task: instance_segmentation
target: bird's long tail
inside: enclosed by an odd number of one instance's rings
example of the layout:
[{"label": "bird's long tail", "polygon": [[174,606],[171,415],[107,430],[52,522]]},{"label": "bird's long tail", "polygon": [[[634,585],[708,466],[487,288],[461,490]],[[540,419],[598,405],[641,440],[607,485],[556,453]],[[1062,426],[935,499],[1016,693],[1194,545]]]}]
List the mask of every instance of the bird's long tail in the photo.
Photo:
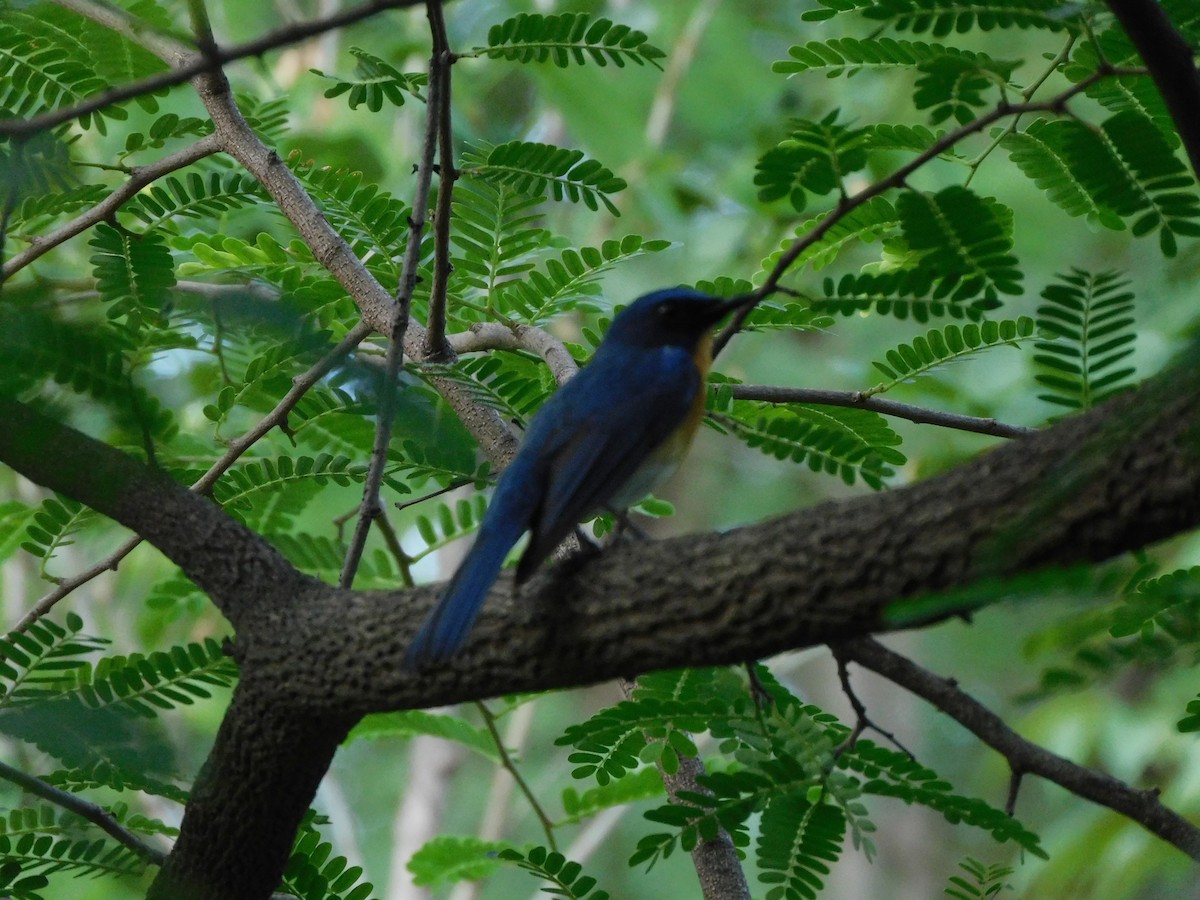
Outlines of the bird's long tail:
[{"label": "bird's long tail", "polygon": [[404,668],[413,670],[442,661],[458,650],[464,642],[490,589],[497,577],[506,555],[519,537],[523,528],[491,527],[485,525],[439,601],[417,633],[404,658]]}]

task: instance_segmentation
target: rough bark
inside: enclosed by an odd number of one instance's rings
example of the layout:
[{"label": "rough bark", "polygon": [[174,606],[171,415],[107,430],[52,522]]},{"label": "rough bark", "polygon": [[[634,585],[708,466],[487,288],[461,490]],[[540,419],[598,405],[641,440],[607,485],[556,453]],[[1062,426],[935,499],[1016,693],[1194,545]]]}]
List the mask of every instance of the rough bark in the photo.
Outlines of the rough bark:
[{"label": "rough bark", "polygon": [[[1092,412],[983,454],[972,462],[910,487],[818,506],[723,534],[692,535],[655,543],[624,543],[588,560],[554,566],[524,587],[515,603],[508,580],[494,591],[470,643],[449,664],[419,676],[404,672],[399,663],[407,641],[436,597],[438,586],[391,592],[350,592],[320,584],[295,572],[263,539],[229,519],[214,505],[123,454],[10,400],[0,401],[0,460],[44,485],[72,496],[144,535],[208,592],[238,629],[234,650],[244,676],[185,817],[181,837],[154,895],[228,899],[265,897],[300,818],[348,722],[367,711],[437,705],[507,692],[573,686],[665,667],[726,663],[890,629],[887,607],[896,599],[968,585],[979,578],[1103,560],[1200,525],[1200,370],[1194,353],[1163,375]],[[929,622],[952,613],[944,606],[928,616]]]}]

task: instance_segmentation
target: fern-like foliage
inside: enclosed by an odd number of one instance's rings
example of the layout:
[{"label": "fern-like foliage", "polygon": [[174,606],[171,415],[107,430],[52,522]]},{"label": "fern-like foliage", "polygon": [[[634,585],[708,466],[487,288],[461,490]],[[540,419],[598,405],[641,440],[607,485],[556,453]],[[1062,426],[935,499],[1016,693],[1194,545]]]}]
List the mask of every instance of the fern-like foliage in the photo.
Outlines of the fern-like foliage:
[{"label": "fern-like foliage", "polygon": [[25,530],[26,540],[21,543],[21,548],[42,560],[40,573],[44,579],[53,580],[47,573],[46,567],[60,549],[73,544],[73,536],[95,518],[94,513],[76,501],[61,494],[43,501]]},{"label": "fern-like foliage", "polygon": [[146,869],[146,862],[127,848],[108,840],[65,837],[56,838],[48,834],[27,833],[15,838],[0,834],[0,857],[7,859],[22,859],[21,872],[48,875],[63,872],[77,877],[124,876],[138,876]]},{"label": "fern-like foliage", "polygon": [[952,786],[930,769],[918,763],[905,753],[877,746],[869,741],[860,740],[837,758],[838,766],[862,777],[861,789],[866,794],[895,797],[907,803],[917,803],[940,812],[949,822],[966,824],[987,830],[997,842],[1012,841],[1028,852],[1043,859],[1048,858],[1037,835],[1028,830],[1015,819],[983,801],[954,793]]},{"label": "fern-like foliage", "polygon": [[322,840],[318,832],[305,829],[298,838],[285,868],[281,889],[301,900],[367,900],[374,895],[374,886],[369,882],[362,881],[363,868],[350,865],[345,857],[334,855],[332,845]]},{"label": "fern-like foliage", "polygon": [[356,255],[381,268],[381,272],[394,283],[399,276],[399,269],[409,230],[410,206],[373,184],[363,182],[362,173],[316,167],[297,161],[296,172],[341,237],[347,241]]},{"label": "fern-like foliage", "polygon": [[628,61],[638,65],[649,64],[661,69],[658,60],[666,55],[649,43],[645,33],[602,17],[594,20],[586,13],[566,13],[547,16],[523,13],[492,26],[488,34],[488,47],[475,49],[476,54],[524,63],[549,62],[560,68],[586,64],[589,60],[599,66],[614,65],[622,68]]},{"label": "fern-like foliage", "polygon": [[1037,323],[1042,340],[1036,343],[1035,361],[1041,368],[1035,379],[1050,392],[1038,395],[1041,400],[1073,410],[1087,409],[1126,387],[1134,371],[1132,366],[1118,366],[1134,352],[1135,331],[1133,315],[1134,295],[1128,289],[1128,283],[1115,272],[1092,273],[1079,269],[1073,269],[1041,292],[1045,303],[1037,309]]},{"label": "fern-like foliage", "polygon": [[970,876],[970,880],[959,875],[951,875],[943,893],[958,900],[983,900],[996,897],[1003,892],[1013,888],[1003,880],[1014,871],[1012,867],[1001,864],[987,865],[968,856],[966,859],[958,863],[958,868]]},{"label": "fern-like foliage", "polygon": [[192,643],[146,654],[108,657],[98,662],[90,677],[82,681],[73,691],[87,707],[94,709],[113,707],[142,718],[156,718],[161,712],[212,698],[212,688],[228,688],[236,678],[236,666],[224,653],[219,642],[210,638],[201,643]]},{"label": "fern-like foliage", "polygon": [[908,191],[901,194],[896,205],[904,237],[909,248],[919,254],[921,268],[936,274],[936,284],[932,295],[934,299],[948,297],[956,303],[982,296],[985,301],[995,302],[1000,294],[1020,295],[1022,274],[1012,254],[1011,211],[994,201],[985,200],[964,187],[952,186],[933,194]]},{"label": "fern-like foliage", "polygon": [[986,55],[944,45],[884,38],[872,39],[836,38],[828,41],[816,41],[790,47],[788,60],[776,62],[772,68],[776,73],[791,74],[813,71],[822,72],[831,78],[856,75],[865,69],[878,70],[911,69],[919,74],[913,99],[915,109],[931,109],[931,121],[936,124],[952,117],[962,124],[974,118],[973,109],[984,105],[984,91],[991,87],[1006,87],[1017,63],[993,60]]},{"label": "fern-like foliage", "polygon": [[962,327],[953,324],[932,330],[908,343],[902,343],[887,353],[884,361],[874,361],[873,365],[888,380],[864,392],[868,395],[878,394],[948,364],[997,346],[1018,346],[1018,342],[1033,336],[1036,322],[1030,317],[1023,316],[1013,320],[985,321],[978,324],[972,323]]},{"label": "fern-like foliage", "polygon": [[[1091,601],[1091,609],[1041,631],[1027,645],[1031,654],[1053,653],[1066,657],[1047,666],[1040,675],[1038,686],[1022,696],[1038,698],[1109,681],[1132,668],[1144,671],[1158,671],[1184,660],[1190,663],[1200,645],[1200,568],[1181,569],[1156,577],[1148,566],[1129,573],[1118,570],[1120,584],[1114,584],[1113,574],[1084,581],[1075,591],[1078,595]],[[1096,609],[1097,598],[1110,601]]]},{"label": "fern-like foliage", "polygon": [[[535,267],[537,255],[550,241],[550,233],[541,226],[540,208],[543,196],[522,194],[511,185],[469,176],[463,178],[456,184],[452,207],[452,241],[456,251],[453,260],[459,284],[473,288],[489,302],[500,284],[512,281],[514,285]],[[464,155],[464,167],[486,165],[487,152],[469,152]]]},{"label": "fern-like foliage", "polygon": [[197,172],[191,172],[185,177],[169,176],[139,193],[124,209],[145,224],[148,231],[168,225],[173,230],[180,229],[180,219],[207,220],[227,211],[244,208],[262,201],[266,194],[257,181],[246,173],[236,172],[221,173],[213,172],[206,177]]},{"label": "fern-like foliage", "polygon": [[560,853],[541,847],[534,847],[525,852],[510,847],[500,851],[497,858],[515,865],[550,883],[553,887],[543,889],[549,893],[572,900],[609,900],[610,895],[607,891],[596,889],[597,879],[583,873],[582,865],[569,860]]},{"label": "fern-like foliage", "polygon": [[345,79],[329,76],[317,69],[309,69],[314,74],[331,80],[335,83],[324,91],[324,96],[330,99],[345,95],[351,110],[363,104],[372,112],[379,112],[386,101],[397,108],[403,106],[408,95],[421,99],[420,89],[428,83],[428,76],[423,73],[402,73],[384,60],[359,47],[350,47],[350,53],[356,58],[355,79]]},{"label": "fern-like foliage", "polygon": [[0,708],[39,702],[59,696],[63,689],[74,682],[79,672],[86,671],[88,663],[81,657],[100,651],[108,644],[107,640],[82,634],[83,620],[71,612],[61,626],[45,616],[24,630],[11,633],[0,639],[0,682],[4,690],[0,698]]},{"label": "fern-like foliage", "polygon": [[464,360],[456,367],[458,380],[467,379],[473,387],[473,392],[477,400],[511,417],[524,421],[536,411],[554,389],[552,380],[546,377],[544,366],[530,357],[509,355],[502,356],[497,355]]},{"label": "fern-like foliage", "polygon": [[342,485],[361,483],[367,467],[347,457],[323,453],[315,457],[303,456],[281,456],[242,463],[230,469],[214,489],[213,496],[226,510],[261,532],[268,534],[287,530],[292,526],[295,516],[304,510],[325,483]]},{"label": "fern-like foliage", "polygon": [[212,133],[213,127],[212,122],[196,117],[182,117],[174,113],[164,113],[155,120],[145,132],[131,131],[126,135],[125,148],[121,155],[122,160],[141,151],[163,148],[168,142],[179,138],[202,136]]},{"label": "fern-like foliage", "polygon": [[102,223],[97,226],[89,245],[94,251],[91,261],[97,288],[102,299],[110,304],[108,314],[110,318],[123,318],[134,331],[160,321],[172,289],[176,283],[173,258],[163,238],[156,234],[137,235]]},{"label": "fern-like foliage", "polygon": [[570,248],[561,252],[558,257],[547,260],[543,267],[529,271],[526,278],[505,283],[501,286],[497,303],[504,309],[511,309],[531,324],[540,324],[573,309],[589,307],[588,301],[599,293],[599,279],[602,274],[619,264],[646,254],[658,252],[672,245],[666,240],[646,240],[637,235],[628,235],[618,240],[606,240],[598,247]]},{"label": "fern-like foliage", "polygon": [[838,279],[827,277],[822,282],[823,297],[813,298],[812,305],[814,311],[850,315],[870,309],[881,315],[890,315],[902,320],[911,318],[920,323],[925,323],[936,317],[949,317],[980,321],[986,311],[999,305],[998,301],[981,297],[967,302],[957,302],[941,296],[933,296],[937,282],[936,274],[923,268],[878,273],[847,274]]},{"label": "fern-like foliage", "polygon": [[[816,272],[834,261],[846,250],[857,243],[870,244],[898,231],[899,218],[892,203],[884,197],[876,197],[842,217],[797,257],[794,266],[809,265]],[[808,234],[823,221],[824,216],[806,220],[796,228],[794,237],[781,242],[780,249],[762,262],[762,269],[767,272],[774,266],[780,257],[792,247],[795,238],[801,238]]]},{"label": "fern-like foliage", "polygon": [[1110,228],[1123,229],[1128,222],[1135,237],[1158,233],[1161,252],[1169,257],[1178,253],[1178,236],[1200,236],[1200,200],[1193,177],[1172,150],[1167,139],[1151,120],[1131,108],[1112,115],[1097,130],[1075,120],[1036,121],[1022,132],[1004,139],[1014,163],[1058,205],[1071,215],[1084,215]]},{"label": "fern-like foliage", "polygon": [[839,807],[825,803],[812,803],[807,798],[789,793],[769,802],[763,812],[757,849],[758,862],[762,871],[758,880],[771,885],[765,895],[766,900],[789,900],[793,898],[816,898],[830,870],[829,865],[839,859],[846,830],[845,815]]},{"label": "fern-like foliage", "polygon": [[[0,24],[0,107],[16,116],[28,116],[73,105],[117,83],[161,69],[163,64],[110,29],[99,26],[77,15],[47,4],[38,4],[37,12],[6,8],[4,19]],[[81,126],[106,134],[108,120],[119,121],[129,117],[122,105],[113,105],[84,115],[77,120]],[[145,95],[141,105],[152,110],[157,106],[152,95]],[[121,67],[121,61],[128,61],[128,67]]]},{"label": "fern-like foliage", "polygon": [[574,203],[581,202],[590,209],[598,210],[601,203],[614,217],[620,213],[608,196],[623,191],[627,183],[594,159],[586,159],[582,151],[539,143],[513,141],[491,148],[482,161],[472,166],[464,166],[464,172],[496,184],[511,186],[518,193],[531,197],[543,197],[548,194],[557,200],[568,200]]},{"label": "fern-like foliage", "polygon": [[894,474],[893,466],[902,465],[907,457],[897,449],[902,440],[878,414],[865,410],[818,406],[794,405],[784,409],[747,401],[734,401],[730,416],[720,416],[716,421],[751,446],[777,458],[807,464],[811,470],[838,476],[847,484],[853,484],[859,479],[872,488],[880,489],[887,478]]},{"label": "fern-like foliage", "polygon": [[413,554],[412,558],[414,562],[457,539],[472,533],[480,526],[487,505],[483,494],[477,494],[471,500],[461,499],[452,506],[446,503],[437,503],[432,514],[422,513],[416,517],[415,524],[419,534],[425,543],[425,549],[419,553]]},{"label": "fern-like foliage", "polygon": [[998,28],[1041,29],[1056,31],[1077,26],[1078,13],[1074,16],[1064,15],[1059,0],[987,0],[968,4],[960,0],[818,0],[820,8],[804,13],[803,18],[809,21],[823,21],[843,12],[856,11],[866,18],[901,31],[910,31],[915,34],[927,33],[942,39],[955,33],[978,29],[987,32]]},{"label": "fern-like foliage", "polygon": [[14,860],[8,860],[0,864],[0,888],[6,897],[10,897],[14,900],[44,900],[44,895],[37,892],[48,886],[50,880],[43,874],[27,875],[20,863]]},{"label": "fern-like foliage", "polygon": [[766,203],[786,196],[796,211],[804,212],[809,194],[821,196],[841,187],[844,176],[863,168],[867,161],[866,147],[868,136],[864,129],[850,129],[836,122],[839,112],[835,111],[819,122],[802,120],[794,121],[789,137],[759,159],[754,183],[759,187],[759,198]]}]

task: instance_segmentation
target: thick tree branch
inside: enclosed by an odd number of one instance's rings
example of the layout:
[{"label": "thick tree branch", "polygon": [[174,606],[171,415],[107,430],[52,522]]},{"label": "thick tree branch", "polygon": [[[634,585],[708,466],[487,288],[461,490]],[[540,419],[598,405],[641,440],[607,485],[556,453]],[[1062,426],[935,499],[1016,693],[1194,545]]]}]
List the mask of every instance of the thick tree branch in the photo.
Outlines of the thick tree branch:
[{"label": "thick tree branch", "polygon": [[554,567],[531,580],[514,603],[510,580],[501,579],[468,646],[445,667],[415,678],[397,665],[410,636],[437,594],[438,585],[397,592],[346,592],[302,579],[262,540],[207,502],[122,454],[11,401],[0,402],[0,417],[13,425],[0,433],[0,460],[40,483],[68,494],[140,532],[217,597],[271,590],[270,621],[241,617],[237,656],[245,668],[271,674],[282,704],[326,714],[434,705],[516,691],[578,685],[655,668],[731,662],[888,629],[888,605],[900,598],[967,586],[982,577],[1102,560],[1200,525],[1200,367],[1191,356],[1153,381],[1092,411],[993,450],[945,474],[912,486],[846,501],[834,502],[726,533],[618,545],[595,558]]},{"label": "thick tree branch", "polygon": [[[206,495],[223,474],[248,450],[275,427],[285,427],[289,413],[310,389],[359,344],[372,330],[361,322],[345,336],[339,344],[301,375],[292,379],[292,386],[271,411],[249,430],[229,443],[226,451],[191,487],[192,491]],[[23,630],[50,611],[55,604],[78,588],[107,571],[115,570],[121,561],[143,541],[136,535],[103,560],[84,571],[58,584],[31,607],[14,627],[14,630]]]},{"label": "thick tree branch", "polygon": [[838,649],[847,658],[907,689],[957,721],[1006,758],[1014,774],[1035,774],[1099,805],[1123,814],[1194,859],[1200,861],[1200,828],[1162,805],[1157,790],[1138,790],[1109,775],[1076,764],[1026,740],[1006,725],[1004,721],[958,687],[953,680],[941,678],[871,639],[857,639],[840,645]]},{"label": "thick tree branch", "polygon": [[354,720],[335,715],[327,717],[297,716],[277,703],[251,678],[244,677],[222,722],[213,749],[191,795],[180,837],[147,895],[147,900],[259,900],[272,895],[292,847],[296,831],[339,744],[348,732]]}]

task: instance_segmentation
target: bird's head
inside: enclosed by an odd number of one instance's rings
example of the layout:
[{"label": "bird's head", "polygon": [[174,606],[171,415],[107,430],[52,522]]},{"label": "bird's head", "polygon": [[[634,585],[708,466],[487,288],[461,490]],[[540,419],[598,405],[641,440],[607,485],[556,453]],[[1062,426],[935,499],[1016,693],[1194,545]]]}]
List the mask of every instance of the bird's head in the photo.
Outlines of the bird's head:
[{"label": "bird's head", "polygon": [[660,346],[673,345],[692,348],[727,314],[754,301],[753,295],[722,299],[686,288],[670,288],[643,295],[616,316],[605,338],[605,342],[615,342],[638,346]]}]

